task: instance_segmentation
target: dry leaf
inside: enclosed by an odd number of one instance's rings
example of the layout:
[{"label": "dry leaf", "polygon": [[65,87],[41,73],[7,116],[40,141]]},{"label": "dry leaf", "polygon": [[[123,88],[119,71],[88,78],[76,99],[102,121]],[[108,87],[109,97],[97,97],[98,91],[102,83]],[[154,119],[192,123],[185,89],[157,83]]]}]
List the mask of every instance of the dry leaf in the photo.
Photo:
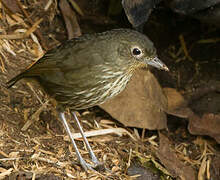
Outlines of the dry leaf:
[{"label": "dry leaf", "polygon": [[213,137],[219,144],[220,142],[220,114],[206,113],[208,114],[205,114],[200,118],[198,115],[194,114],[189,118],[189,123],[188,128],[191,134],[198,135],[207,135]]},{"label": "dry leaf", "polygon": [[187,166],[182,162],[180,161],[175,153],[174,149],[171,146],[169,139],[162,134],[160,132],[160,143],[159,148],[157,154],[158,157],[162,163],[171,174],[174,177],[180,177],[181,179],[182,180],[195,180],[195,173],[194,169],[191,168],[193,167]]},{"label": "dry leaf", "polygon": [[192,113],[191,109],[187,107],[187,103],[184,98],[176,89],[170,88],[163,88],[163,91],[164,93],[167,97],[168,103],[168,107],[166,112],[169,114],[179,117],[184,118],[188,118]]},{"label": "dry leaf", "polygon": [[73,39],[71,38],[77,37],[81,35],[81,31],[78,23],[77,20],[75,12],[72,10],[69,4],[66,0],[62,0],[61,2],[60,0],[59,6],[61,10],[66,26],[66,27],[68,34],[68,39]]}]

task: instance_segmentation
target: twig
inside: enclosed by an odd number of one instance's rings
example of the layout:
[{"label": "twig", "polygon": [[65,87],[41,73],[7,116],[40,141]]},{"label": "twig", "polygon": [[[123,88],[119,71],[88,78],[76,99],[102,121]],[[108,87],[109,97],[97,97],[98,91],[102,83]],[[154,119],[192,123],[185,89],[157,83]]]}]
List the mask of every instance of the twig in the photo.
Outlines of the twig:
[{"label": "twig", "polygon": [[53,2],[53,0],[48,0],[47,4],[45,5],[44,10],[47,11]]},{"label": "twig", "polygon": [[0,60],[1,64],[0,68],[1,66],[1,71],[4,73],[8,71],[5,69],[5,67],[4,63],[1,57],[0,55]]},{"label": "twig", "polygon": [[69,0],[69,1],[72,6],[77,12],[78,13],[82,16],[84,16],[84,14],[81,9],[78,5],[74,0]]},{"label": "twig", "polygon": [[30,120],[26,122],[24,126],[23,126],[21,130],[24,131],[26,131],[33,122],[39,119],[39,116],[42,111],[46,106],[48,104],[49,100],[45,102],[36,112],[32,115]]},{"label": "twig", "polygon": [[35,91],[32,86],[28,81],[27,84],[28,86],[37,98],[38,100],[41,104],[42,106],[44,104],[38,95]]},{"label": "twig", "polygon": [[184,38],[182,34],[179,36],[179,38],[181,45],[182,48],[186,57],[191,61],[193,61],[188,52]]},{"label": "twig", "polygon": [[[21,2],[18,0],[16,0],[17,4],[22,11],[25,16],[28,20],[31,25],[35,24],[34,23],[31,19],[27,12],[22,6]],[[49,48],[47,47],[43,37],[40,31],[37,29],[36,32],[36,34],[40,40],[43,48],[46,50]]]},{"label": "twig", "polygon": [[[133,140],[137,141],[136,138],[135,138],[126,130],[122,128],[111,128],[107,129],[102,129],[90,131],[85,132],[85,136],[88,137],[90,137],[102,135],[113,133],[117,134],[121,136],[122,134],[126,134],[130,136]],[[80,133],[73,133],[72,136],[73,134],[73,138],[78,139],[76,138],[80,138],[82,137]],[[64,139],[67,140],[68,138],[68,136],[65,136]]]},{"label": "twig", "polygon": [[11,168],[1,173],[0,174],[0,179],[4,179],[6,175],[7,176],[10,175],[13,170],[13,168]]},{"label": "twig", "polygon": [[37,27],[43,20],[43,18],[40,19],[34,23],[32,27],[25,32],[23,33],[19,33],[11,34],[7,35],[9,34],[3,35],[5,34],[1,35],[0,34],[0,39],[9,39],[7,40],[14,39],[23,39],[27,37],[36,30],[37,32]]}]

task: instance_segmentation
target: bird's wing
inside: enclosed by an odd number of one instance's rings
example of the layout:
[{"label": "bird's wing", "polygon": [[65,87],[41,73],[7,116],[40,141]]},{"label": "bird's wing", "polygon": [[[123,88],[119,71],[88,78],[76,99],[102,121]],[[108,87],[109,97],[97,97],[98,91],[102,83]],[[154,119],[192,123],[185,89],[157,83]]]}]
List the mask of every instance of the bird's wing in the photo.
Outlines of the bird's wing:
[{"label": "bird's wing", "polygon": [[78,40],[77,38],[72,40],[68,41],[61,45],[55,48],[50,50],[40,59],[24,71],[13,78],[7,83],[7,87],[11,87],[18,81],[23,78],[42,77],[40,78],[49,79],[55,81],[54,83],[59,83],[57,82],[64,77],[60,77],[71,71],[74,75],[70,78],[79,77],[73,76],[79,74],[81,70],[85,71],[90,69],[91,67],[101,63],[103,60],[102,53],[93,53],[92,48],[94,43],[93,39],[85,39],[87,40],[82,39]]}]

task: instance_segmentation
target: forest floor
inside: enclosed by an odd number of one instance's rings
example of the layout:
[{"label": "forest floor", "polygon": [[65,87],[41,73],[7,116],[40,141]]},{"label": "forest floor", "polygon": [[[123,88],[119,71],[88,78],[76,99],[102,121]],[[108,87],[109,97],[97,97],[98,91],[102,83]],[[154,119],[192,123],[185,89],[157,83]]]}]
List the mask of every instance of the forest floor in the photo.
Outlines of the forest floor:
[{"label": "forest floor", "polygon": [[[38,59],[43,54],[45,49],[53,47],[67,39],[66,29],[60,11],[53,2],[49,9],[45,11],[46,1],[33,1],[28,6],[24,5],[32,20],[35,25],[31,25],[29,21],[18,7],[10,7],[18,13],[12,16],[4,8],[0,1],[0,33],[7,34],[21,33],[32,29],[36,33],[23,37],[17,37],[8,36],[4,38],[0,37],[0,151],[0,179],[17,179],[22,180],[35,179],[39,180],[48,179],[136,179],[171,179],[193,177],[200,180],[210,179],[217,180],[220,175],[220,147],[215,139],[219,138],[218,134],[207,136],[192,135],[187,128],[188,124],[188,119],[167,115],[168,130],[152,131],[125,127],[120,123],[98,107],[78,112],[80,120],[85,131],[120,128],[121,132],[92,137],[89,140],[95,153],[101,162],[105,162],[105,167],[111,171],[97,172],[90,171],[87,173],[78,165],[75,153],[64,130],[61,122],[57,118],[55,109],[45,93],[31,84],[23,81],[18,83],[11,89],[6,89],[4,84],[10,79]],[[166,73],[152,70],[162,87],[170,87],[176,89],[187,99],[190,93],[200,89],[195,99],[190,99],[188,106],[200,116],[214,114],[220,116],[220,97],[219,90],[211,87],[219,87],[220,77],[220,61],[219,30],[213,26],[202,24],[198,21],[190,18],[180,16],[164,8],[159,10],[155,10],[146,24],[143,32],[148,35],[157,48],[160,59],[169,67],[170,72]],[[84,12],[84,16],[77,15],[78,20],[82,33],[100,32],[114,28],[131,27],[123,13],[113,16],[107,15],[108,5],[105,1],[95,1],[97,5],[85,0],[78,4]],[[84,158],[89,161],[89,157],[82,140],[78,138],[77,143]],[[73,132],[79,132],[72,119],[70,123]],[[41,17],[41,22],[38,29],[38,36],[35,30]],[[66,112],[67,118],[71,119],[70,113]],[[42,39],[39,40],[39,33]],[[209,122],[207,118],[207,127]]]}]

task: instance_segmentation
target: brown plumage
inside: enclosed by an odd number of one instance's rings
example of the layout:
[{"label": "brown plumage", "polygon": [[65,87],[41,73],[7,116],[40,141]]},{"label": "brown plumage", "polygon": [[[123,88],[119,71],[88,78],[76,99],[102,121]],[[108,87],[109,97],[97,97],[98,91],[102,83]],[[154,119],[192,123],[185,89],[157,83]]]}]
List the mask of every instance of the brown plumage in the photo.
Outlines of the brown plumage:
[{"label": "brown plumage", "polygon": [[[144,35],[135,31],[127,29],[117,29],[101,33],[86,35],[70,40],[59,46],[49,51],[39,60],[29,68],[12,79],[7,84],[8,88],[12,86],[21,79],[26,78],[32,78],[36,79],[47,93],[57,100],[58,104],[63,110],[67,107],[73,110],[85,109],[104,102],[109,98],[115,96],[123,90],[131,77],[135,69],[145,66],[151,65],[161,69],[168,70],[168,68],[157,58],[156,51],[151,41]],[[84,168],[88,169],[85,163],[81,163]],[[64,121],[64,115],[60,117]],[[79,161],[81,162],[81,157],[78,157]]]}]

